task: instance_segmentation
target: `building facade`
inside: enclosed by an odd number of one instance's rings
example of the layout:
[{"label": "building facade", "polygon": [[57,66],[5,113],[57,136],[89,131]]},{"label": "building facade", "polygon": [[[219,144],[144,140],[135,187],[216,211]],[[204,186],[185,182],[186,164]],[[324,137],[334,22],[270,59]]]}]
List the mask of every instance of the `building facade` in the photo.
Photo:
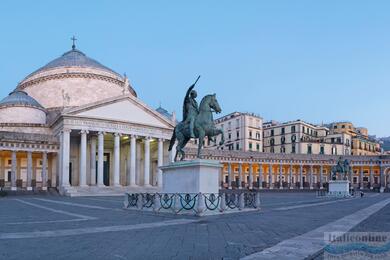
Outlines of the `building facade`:
[{"label": "building facade", "polygon": [[368,129],[363,127],[356,127],[350,122],[335,122],[328,125],[329,129],[332,134],[347,134],[351,136],[351,155],[376,155],[381,154],[381,150],[380,143],[376,139],[369,136],[368,133]]},{"label": "building facade", "polygon": [[316,154],[339,155],[351,155],[351,136],[347,133],[332,133],[331,135],[328,128],[324,126],[318,126],[299,120],[295,121],[292,121],[283,123],[279,123],[274,121],[264,123],[263,128],[264,138],[263,145],[265,153],[303,154]]},{"label": "building facade", "polygon": [[73,46],[71,50],[32,73],[20,82],[14,91],[0,102],[0,187],[13,190],[20,189],[47,189],[47,187],[56,187],[62,194],[75,195],[101,193],[121,193],[125,190],[157,190],[162,184],[161,172],[157,167],[169,162],[170,156],[167,151],[168,143],[175,123],[139,100],[135,91],[126,78],[87,56]]},{"label": "building facade", "polygon": [[217,137],[216,144],[210,140],[205,140],[205,147],[209,149],[231,150],[240,151],[252,151],[263,152],[263,133],[262,129],[263,119],[259,116],[252,113],[235,112],[222,117],[215,120],[216,127],[222,129],[224,133],[225,142],[223,146],[218,146],[221,137]]}]

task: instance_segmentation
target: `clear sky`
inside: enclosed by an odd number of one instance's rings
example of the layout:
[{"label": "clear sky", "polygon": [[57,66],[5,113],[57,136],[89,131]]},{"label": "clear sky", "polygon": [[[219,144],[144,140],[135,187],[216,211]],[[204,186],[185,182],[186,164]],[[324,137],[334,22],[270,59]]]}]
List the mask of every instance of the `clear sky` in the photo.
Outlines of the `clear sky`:
[{"label": "clear sky", "polygon": [[327,0],[323,1],[112,1],[35,1],[1,0],[0,7],[0,96],[4,97],[28,74],[52,60],[71,48],[70,36],[74,35],[78,38],[77,47],[88,55],[121,74],[126,72],[132,85],[142,100],[155,109],[160,103],[170,111],[175,110],[180,118],[182,100],[187,88],[195,79],[198,74],[202,75],[197,87],[199,98],[214,91],[225,114],[235,111],[245,111],[257,113],[267,120],[286,121],[300,119],[314,123],[348,120],[359,126],[366,126],[370,133],[379,136],[390,136],[390,1]]}]

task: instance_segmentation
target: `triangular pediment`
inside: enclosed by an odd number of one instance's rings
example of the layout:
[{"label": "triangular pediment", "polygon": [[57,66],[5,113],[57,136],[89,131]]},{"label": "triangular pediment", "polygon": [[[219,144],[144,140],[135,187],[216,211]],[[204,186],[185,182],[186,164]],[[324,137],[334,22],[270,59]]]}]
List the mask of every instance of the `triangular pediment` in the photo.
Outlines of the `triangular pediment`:
[{"label": "triangular pediment", "polygon": [[138,124],[163,128],[174,128],[173,123],[151,108],[147,106],[139,100],[130,96],[120,96],[122,97],[113,98],[81,107],[75,108],[64,113],[64,115],[68,115],[82,117],[104,119],[116,121],[128,122]]}]

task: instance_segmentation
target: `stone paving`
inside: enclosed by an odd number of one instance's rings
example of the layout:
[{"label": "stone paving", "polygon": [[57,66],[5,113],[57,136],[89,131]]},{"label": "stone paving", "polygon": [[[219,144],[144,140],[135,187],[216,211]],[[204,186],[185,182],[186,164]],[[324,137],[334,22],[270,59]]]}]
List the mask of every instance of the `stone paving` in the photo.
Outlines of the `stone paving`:
[{"label": "stone paving", "polygon": [[[238,259],[273,246],[284,240],[296,237],[384,200],[390,198],[389,194],[369,193],[365,198],[343,199],[335,199],[317,198],[314,193],[278,193],[262,193],[262,211],[209,216],[200,218],[189,216],[153,213],[122,209],[122,197],[89,197],[73,198],[54,196],[19,196],[0,198],[0,259],[168,259]],[[389,217],[390,213],[389,205],[356,226],[353,230],[366,231],[390,231]]]}]

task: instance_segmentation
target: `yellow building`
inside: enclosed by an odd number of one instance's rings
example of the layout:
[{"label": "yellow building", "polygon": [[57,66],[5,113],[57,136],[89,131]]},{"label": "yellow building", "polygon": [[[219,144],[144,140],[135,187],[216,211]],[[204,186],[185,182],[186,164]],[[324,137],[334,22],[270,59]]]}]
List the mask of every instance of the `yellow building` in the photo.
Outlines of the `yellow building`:
[{"label": "yellow building", "polygon": [[363,127],[356,127],[350,122],[337,122],[329,124],[330,133],[335,134],[340,134],[345,133],[351,135],[352,139],[351,146],[351,155],[376,155],[381,154],[381,150],[380,143],[368,135],[368,129]]}]

